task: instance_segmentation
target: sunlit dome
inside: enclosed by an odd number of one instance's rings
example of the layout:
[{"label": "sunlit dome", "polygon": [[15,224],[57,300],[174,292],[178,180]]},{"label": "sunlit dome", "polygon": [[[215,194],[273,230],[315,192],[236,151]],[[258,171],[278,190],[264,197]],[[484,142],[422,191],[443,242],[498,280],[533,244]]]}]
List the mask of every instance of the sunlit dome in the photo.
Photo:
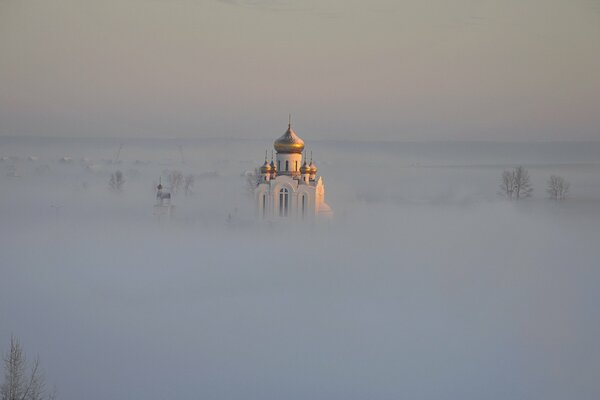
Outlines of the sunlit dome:
[{"label": "sunlit dome", "polygon": [[310,168],[307,163],[305,159],[304,162],[301,168],[300,169],[301,174],[305,174],[310,173]]},{"label": "sunlit dome", "polygon": [[265,158],[265,161],[260,170],[261,170],[262,173],[267,173],[271,171],[272,169],[270,164]]},{"label": "sunlit dome", "polygon": [[279,138],[274,142],[274,146],[275,150],[279,153],[302,153],[304,146],[304,142],[295,132],[291,127],[291,122],[289,123],[287,131]]}]

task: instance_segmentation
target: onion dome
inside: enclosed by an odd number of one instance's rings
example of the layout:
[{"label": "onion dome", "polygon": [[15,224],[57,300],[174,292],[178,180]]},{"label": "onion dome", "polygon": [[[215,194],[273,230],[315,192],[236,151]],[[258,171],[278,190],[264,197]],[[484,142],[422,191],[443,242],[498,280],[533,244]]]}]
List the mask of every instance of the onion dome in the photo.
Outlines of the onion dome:
[{"label": "onion dome", "polygon": [[158,190],[162,190],[163,187],[162,184],[159,184],[157,187]]},{"label": "onion dome", "polygon": [[271,160],[270,167],[271,167],[271,171],[273,172],[277,172],[277,168],[273,160]]},{"label": "onion dome", "polygon": [[265,159],[265,161],[263,165],[262,165],[260,169],[261,173],[270,173],[271,171],[271,166],[269,162]]},{"label": "onion dome", "polygon": [[287,131],[279,138],[274,142],[274,149],[279,153],[302,153],[304,146],[304,142],[295,132],[291,127],[291,118]]},{"label": "onion dome", "polygon": [[310,172],[310,168],[307,163],[305,159],[304,162],[300,169],[300,173],[303,174],[309,174]]},{"label": "onion dome", "polygon": [[312,159],[309,166],[310,172],[312,174],[316,174],[317,170],[318,170],[316,166],[313,162]]}]

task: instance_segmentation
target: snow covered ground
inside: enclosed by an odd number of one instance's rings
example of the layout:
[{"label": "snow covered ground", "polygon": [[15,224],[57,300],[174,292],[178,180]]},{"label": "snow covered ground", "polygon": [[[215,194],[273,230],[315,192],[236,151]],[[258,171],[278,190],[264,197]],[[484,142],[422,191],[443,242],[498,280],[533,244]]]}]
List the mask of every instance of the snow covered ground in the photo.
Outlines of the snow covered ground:
[{"label": "snow covered ground", "polygon": [[[30,356],[39,354],[49,385],[56,384],[61,399],[401,399],[597,399],[600,395],[600,346],[596,343],[600,333],[600,143],[376,143],[312,141],[307,137],[326,186],[326,196],[335,213],[334,222],[315,226],[257,226],[252,223],[252,199],[248,196],[243,172],[259,165],[271,140],[133,140],[0,138],[0,350],[6,351],[11,333],[18,336]],[[193,196],[175,195],[176,220],[159,225],[152,217],[155,184],[172,170],[196,176]],[[534,198],[510,203],[497,195],[501,170],[521,164],[528,168],[534,184]],[[545,199],[545,183],[551,174],[564,176],[572,185],[569,200],[558,203]],[[109,176],[119,168],[127,180],[121,194],[109,192]]]}]

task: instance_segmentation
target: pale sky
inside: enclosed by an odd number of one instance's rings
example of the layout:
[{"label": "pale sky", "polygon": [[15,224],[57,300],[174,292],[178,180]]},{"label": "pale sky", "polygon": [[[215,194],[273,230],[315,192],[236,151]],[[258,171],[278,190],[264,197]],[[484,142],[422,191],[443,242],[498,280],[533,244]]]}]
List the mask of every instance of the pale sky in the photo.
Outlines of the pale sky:
[{"label": "pale sky", "polygon": [[224,137],[257,138],[276,137],[286,129],[288,113],[292,112],[295,128],[304,139],[407,140],[600,140],[600,0],[369,0],[220,0],[0,0],[0,135],[130,137]]}]

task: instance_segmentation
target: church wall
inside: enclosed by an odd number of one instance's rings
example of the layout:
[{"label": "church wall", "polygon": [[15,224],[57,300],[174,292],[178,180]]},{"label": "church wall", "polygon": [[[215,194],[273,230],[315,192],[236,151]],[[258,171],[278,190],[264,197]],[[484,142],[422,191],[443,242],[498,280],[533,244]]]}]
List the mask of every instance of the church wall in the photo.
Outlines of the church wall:
[{"label": "church wall", "polygon": [[302,196],[306,196],[306,205],[304,218],[306,219],[311,217],[315,215],[316,211],[315,192],[314,188],[306,185],[300,185],[297,195],[297,200],[298,204],[297,213],[299,218],[302,218]]},{"label": "church wall", "polygon": [[[278,169],[278,173],[282,175],[295,174],[299,174],[302,158],[302,154],[294,153],[277,153],[276,158],[277,165]],[[287,160],[289,166],[288,171],[285,170],[286,162]]]},{"label": "church wall", "polygon": [[[257,216],[262,219],[280,219],[280,192],[282,188],[288,189],[288,211],[286,219],[301,220],[301,219],[312,220],[318,211],[316,187],[302,184],[288,176],[280,176],[268,183],[263,183],[259,184],[255,192],[256,212]],[[305,201],[304,216],[302,209],[302,201],[304,195]],[[263,195],[266,202],[263,206]]]}]

